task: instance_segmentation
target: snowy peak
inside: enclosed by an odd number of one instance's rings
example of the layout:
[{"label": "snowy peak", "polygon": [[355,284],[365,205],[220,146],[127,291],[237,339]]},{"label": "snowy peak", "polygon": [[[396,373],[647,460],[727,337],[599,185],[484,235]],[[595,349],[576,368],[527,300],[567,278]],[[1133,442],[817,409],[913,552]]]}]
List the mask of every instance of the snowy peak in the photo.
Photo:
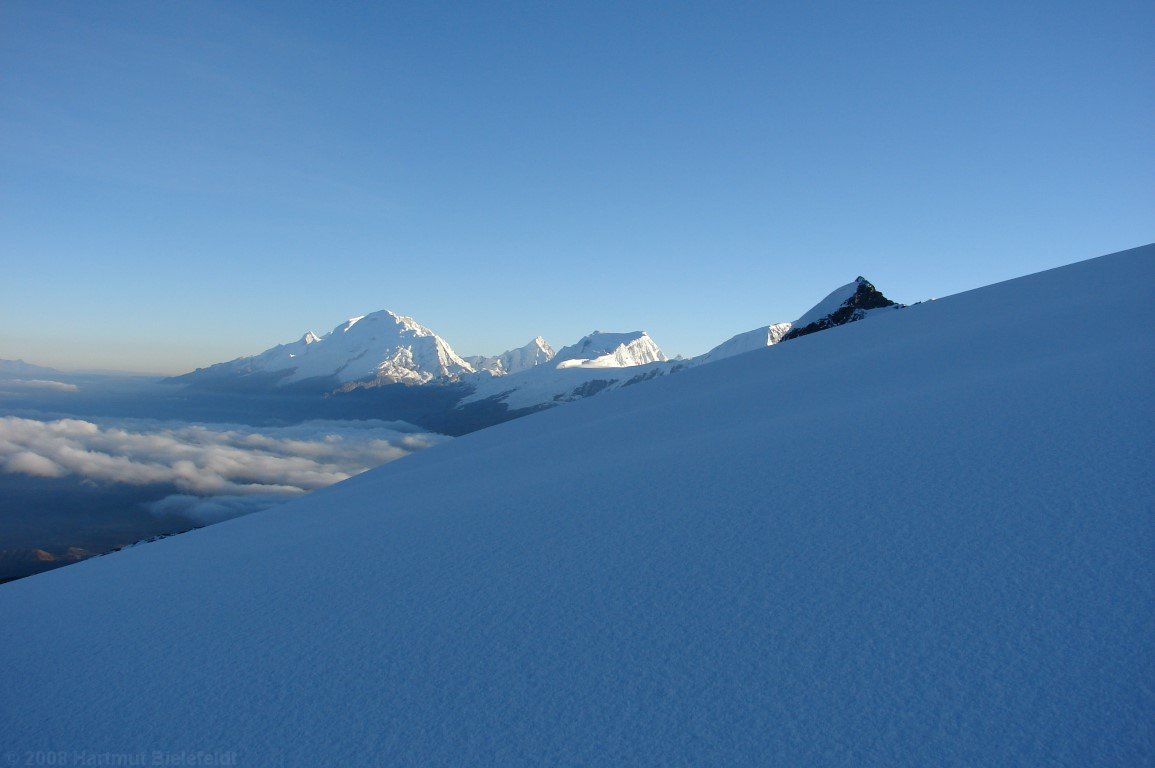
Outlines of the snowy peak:
[{"label": "snowy peak", "polygon": [[[364,321],[369,325],[380,322],[385,323],[392,323],[397,329],[397,333],[406,333],[420,337],[436,335],[432,331],[416,322],[413,318],[397,314],[389,310],[381,310],[362,316],[351,318],[334,329],[331,335],[350,333],[356,326]],[[361,326],[363,331],[366,326]]]},{"label": "snowy peak", "polygon": [[465,358],[476,370],[487,372],[494,376],[502,376],[521,372],[550,361],[555,356],[555,352],[552,348],[541,336],[538,336],[522,347],[506,351],[499,355],[491,357],[481,356],[473,356]]},{"label": "snowy peak", "polygon": [[193,379],[241,377],[263,374],[278,374],[278,386],[313,379],[335,378],[340,384],[365,383],[396,383],[421,384],[440,379],[453,380],[475,369],[459,357],[443,339],[411,318],[385,310],[346,320],[323,337],[307,331],[298,341],[276,346],[258,355],[212,366],[187,375]]},{"label": "snowy peak", "polygon": [[712,349],[708,352],[693,359],[693,364],[704,364],[774,345],[781,341],[785,337],[792,327],[792,323],[779,323],[762,327],[735,336]]},{"label": "snowy peak", "polygon": [[531,351],[535,354],[539,354],[545,357],[545,361],[551,360],[556,353],[550,345],[546,342],[544,338],[539,335],[534,338],[531,342],[521,349]]},{"label": "snowy peak", "polygon": [[435,379],[453,379],[463,374],[473,372],[473,368],[455,353],[449,345],[432,331],[409,317],[383,310],[350,321],[334,330],[315,347],[309,346],[309,355],[327,345],[326,354],[317,354],[317,366],[304,366],[304,370],[300,369],[290,378],[298,380],[315,375],[327,375],[331,369],[341,382],[351,382],[371,379],[378,382],[425,383]]},{"label": "snowy peak", "polygon": [[835,290],[793,323],[792,327],[781,340],[788,340],[819,331],[864,319],[870,314],[879,311],[900,308],[905,306],[888,299],[863,277],[859,276],[856,280]]},{"label": "snowy peak", "polygon": [[793,323],[780,323],[755,329],[735,336],[704,354],[693,359],[694,364],[704,364],[776,344],[780,342],[866,318],[871,313],[904,306],[888,299],[863,277],[859,276],[854,281],[836,289]]},{"label": "snowy peak", "polygon": [[560,350],[553,359],[557,368],[582,367],[612,368],[637,366],[655,362],[665,362],[668,358],[646,332],[640,331],[625,333],[605,333],[594,331],[574,344]]}]

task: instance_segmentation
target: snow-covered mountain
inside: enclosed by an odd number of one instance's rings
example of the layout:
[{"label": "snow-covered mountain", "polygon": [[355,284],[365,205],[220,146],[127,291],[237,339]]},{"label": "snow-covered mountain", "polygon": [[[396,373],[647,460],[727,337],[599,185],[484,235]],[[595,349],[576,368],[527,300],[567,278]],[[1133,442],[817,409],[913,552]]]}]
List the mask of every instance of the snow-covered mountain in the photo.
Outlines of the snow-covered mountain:
[{"label": "snow-covered mountain", "polygon": [[626,333],[606,333],[594,331],[574,344],[561,349],[551,362],[558,368],[582,367],[593,368],[616,368],[643,365],[655,362],[665,362],[668,358],[644,330]]},{"label": "snow-covered mountain", "polygon": [[863,277],[859,276],[855,281],[835,290],[793,323],[787,322],[770,325],[737,335],[700,356],[693,358],[691,362],[696,365],[709,363],[732,356],[752,351],[822,330],[861,320],[885,310],[905,307],[888,299]]},{"label": "snow-covered mountain", "polygon": [[495,376],[502,376],[520,372],[548,362],[554,358],[555,352],[552,348],[541,336],[537,336],[526,345],[517,349],[509,350],[499,355],[491,357],[481,356],[470,356],[463,358],[477,371],[483,371]]},{"label": "snow-covered mountain", "polygon": [[905,307],[887,298],[863,277],[859,276],[855,281],[835,290],[793,323],[787,333],[782,337],[784,341],[864,319],[882,312]]},{"label": "snow-covered mountain", "polygon": [[86,754],[232,752],[253,765],[1072,765],[1141,765],[1150,763],[1155,583],[1152,459],[1155,317],[1148,311],[1155,261],[1153,246],[1002,283],[722,360],[457,438],[272,510],[0,586],[0,699],[9,703],[0,746],[11,754],[84,748]]},{"label": "snow-covered mountain", "polygon": [[449,345],[435,333],[412,319],[387,310],[383,310],[346,321],[321,338],[310,332],[295,342],[276,346],[256,356],[242,358],[201,369],[176,379],[185,383],[271,374],[276,375],[276,385],[294,384],[313,379],[331,380],[341,384],[356,382],[423,384],[433,381],[450,381],[475,371],[473,367],[455,353]]},{"label": "snow-covered mountain", "polygon": [[[780,322],[738,335],[691,361],[670,361],[646,331],[611,333],[596,331],[556,352],[540,335],[524,346],[495,356],[459,357],[445,340],[411,318],[385,310],[347,321],[321,338],[310,331],[294,342],[279,345],[257,355],[217,364],[171,380],[186,384],[254,383],[268,387],[317,381],[322,388],[343,391],[382,384],[447,384],[464,380],[475,392],[464,400],[464,404],[490,399],[532,407],[565,402],[620,386],[641,376],[648,378],[768,346],[790,338],[859,319],[883,307],[898,307],[862,278],[838,289],[793,324]],[[529,373],[536,370],[534,377],[498,383],[486,379]],[[595,374],[557,374],[568,369],[595,369]],[[638,371],[616,370],[652,366],[659,363],[671,364]],[[503,396],[515,390],[523,393],[519,398]],[[490,376],[480,378],[469,375],[481,372]]]},{"label": "snow-covered mountain", "polygon": [[526,413],[604,393],[687,369],[771,346],[801,334],[791,335],[794,328],[807,328],[806,334],[873,316],[887,308],[903,307],[888,299],[860,276],[855,281],[832,292],[794,323],[777,323],[737,335],[702,355],[688,361],[670,360],[645,332],[614,334],[595,332],[559,351],[549,364],[500,381],[477,381],[472,392],[461,400],[458,409],[468,409],[482,403],[498,404],[512,412]]}]

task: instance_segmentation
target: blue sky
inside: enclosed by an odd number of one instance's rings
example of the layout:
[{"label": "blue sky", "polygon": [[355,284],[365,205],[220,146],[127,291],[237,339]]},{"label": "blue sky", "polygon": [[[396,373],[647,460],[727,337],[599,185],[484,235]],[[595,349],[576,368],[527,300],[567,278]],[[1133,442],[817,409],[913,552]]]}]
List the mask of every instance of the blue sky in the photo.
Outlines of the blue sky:
[{"label": "blue sky", "polygon": [[382,307],[411,315],[444,336],[460,354],[495,353],[542,334],[557,348],[592,330],[647,330],[669,354],[696,354],[742,330],[797,317],[828,291],[862,273],[900,302],[940,296],[1155,240],[1155,71],[1149,62],[1155,10],[1149,2],[785,3],[74,3],[8,0],[0,8],[0,354],[49,365],[177,372],[259,350]]}]

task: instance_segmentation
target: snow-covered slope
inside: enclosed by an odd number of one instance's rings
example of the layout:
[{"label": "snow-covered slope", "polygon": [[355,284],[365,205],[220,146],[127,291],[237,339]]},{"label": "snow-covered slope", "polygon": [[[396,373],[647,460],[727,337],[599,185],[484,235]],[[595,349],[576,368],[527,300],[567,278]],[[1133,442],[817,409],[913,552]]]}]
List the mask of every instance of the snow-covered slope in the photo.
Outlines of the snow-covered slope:
[{"label": "snow-covered slope", "polygon": [[437,380],[452,380],[474,370],[465,360],[461,359],[443,339],[411,318],[383,310],[346,321],[321,338],[310,332],[295,342],[276,346],[258,355],[215,365],[177,378],[184,381],[250,376],[254,374],[283,374],[276,382],[281,385],[313,379],[334,379],[340,383],[367,381],[419,384]]},{"label": "snow-covered slope", "polygon": [[666,361],[667,357],[646,332],[640,331],[625,333],[606,333],[594,331],[574,344],[559,350],[551,362],[558,368],[580,367],[597,368],[612,368],[636,366]]},{"label": "snow-covered slope", "polygon": [[499,355],[491,357],[479,356],[471,356],[464,358],[476,371],[484,371],[494,376],[502,376],[517,373],[548,362],[555,356],[554,350],[541,336],[537,336],[526,345],[517,349],[509,350]]},{"label": "snow-covered slope", "polygon": [[772,325],[758,328],[735,336],[715,347],[706,353],[692,359],[693,364],[705,364],[773,345],[781,341],[791,328],[792,323],[778,323]]},{"label": "snow-covered slope", "polygon": [[86,750],[90,753],[231,751],[252,765],[892,765],[1078,766],[1150,764],[1155,703],[1155,463],[1155,319],[1148,310],[1155,273],[1155,247],[1147,247],[911,307],[487,429],[402,459],[283,507],[0,587],[0,700],[7,702],[0,751]]}]

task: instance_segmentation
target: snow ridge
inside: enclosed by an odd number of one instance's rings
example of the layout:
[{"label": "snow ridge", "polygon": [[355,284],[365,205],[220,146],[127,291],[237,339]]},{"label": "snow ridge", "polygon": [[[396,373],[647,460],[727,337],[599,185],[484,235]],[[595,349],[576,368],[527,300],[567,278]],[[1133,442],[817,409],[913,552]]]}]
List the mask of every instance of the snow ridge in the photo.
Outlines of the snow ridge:
[{"label": "snow ridge", "polygon": [[835,290],[792,324],[792,328],[783,336],[782,341],[789,340],[812,333],[864,319],[881,311],[903,308],[904,306],[888,299],[863,277],[859,276],[855,281]]}]

